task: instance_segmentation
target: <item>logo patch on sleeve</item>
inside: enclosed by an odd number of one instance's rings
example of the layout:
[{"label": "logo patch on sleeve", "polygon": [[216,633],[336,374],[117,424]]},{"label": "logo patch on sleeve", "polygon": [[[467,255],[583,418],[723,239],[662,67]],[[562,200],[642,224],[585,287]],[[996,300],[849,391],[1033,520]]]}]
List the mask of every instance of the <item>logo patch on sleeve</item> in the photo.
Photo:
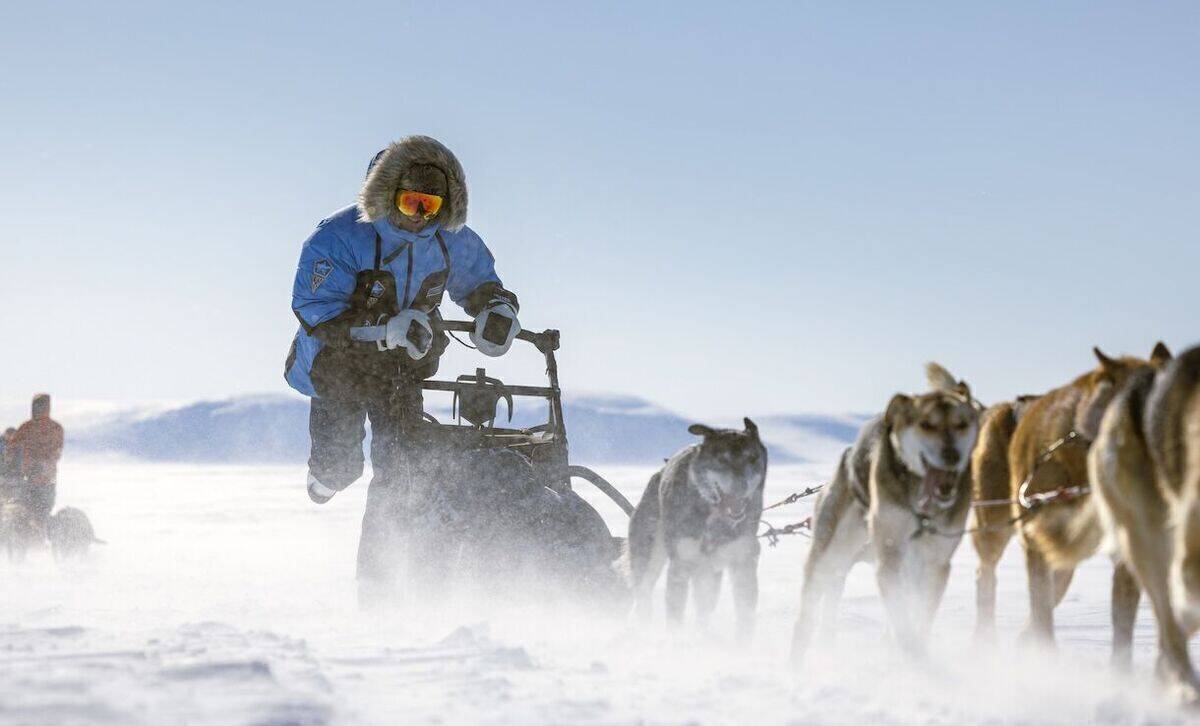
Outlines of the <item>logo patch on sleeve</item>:
[{"label": "logo patch on sleeve", "polygon": [[324,283],[331,273],[333,268],[332,263],[326,259],[319,259],[313,263],[313,271],[311,281],[311,291],[314,292]]}]

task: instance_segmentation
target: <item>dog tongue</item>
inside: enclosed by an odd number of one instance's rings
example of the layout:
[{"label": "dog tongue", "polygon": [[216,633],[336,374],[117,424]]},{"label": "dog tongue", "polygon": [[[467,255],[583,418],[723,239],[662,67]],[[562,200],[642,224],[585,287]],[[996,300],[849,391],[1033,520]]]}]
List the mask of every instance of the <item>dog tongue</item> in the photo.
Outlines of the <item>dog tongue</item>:
[{"label": "dog tongue", "polygon": [[921,505],[923,509],[928,509],[939,497],[939,493],[947,493],[953,491],[957,477],[956,472],[928,467],[922,482]]}]

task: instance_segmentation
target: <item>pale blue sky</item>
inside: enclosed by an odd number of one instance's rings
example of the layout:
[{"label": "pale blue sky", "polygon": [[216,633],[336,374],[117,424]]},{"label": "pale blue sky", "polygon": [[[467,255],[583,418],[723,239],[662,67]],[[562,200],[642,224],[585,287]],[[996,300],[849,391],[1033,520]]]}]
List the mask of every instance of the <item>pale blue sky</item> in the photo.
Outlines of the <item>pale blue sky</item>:
[{"label": "pale blue sky", "polygon": [[300,244],[320,218],[353,200],[369,157],[389,141],[410,132],[438,136],[461,157],[472,192],[470,223],[490,244],[505,282],[521,295],[524,324],[564,330],[563,386],[635,393],[698,417],[773,411],[875,409],[895,390],[920,387],[920,363],[934,357],[971,382],[985,401],[1056,385],[1091,363],[1090,346],[1145,354],[1159,337],[1178,348],[1195,342],[1200,195],[1200,6],[1189,2],[636,4],[397,2],[353,6],[328,3],[47,3],[8,4],[0,13],[0,346],[0,400],[46,389],[64,397],[120,400],[198,397],[283,389],[282,362],[295,327],[288,299]]}]

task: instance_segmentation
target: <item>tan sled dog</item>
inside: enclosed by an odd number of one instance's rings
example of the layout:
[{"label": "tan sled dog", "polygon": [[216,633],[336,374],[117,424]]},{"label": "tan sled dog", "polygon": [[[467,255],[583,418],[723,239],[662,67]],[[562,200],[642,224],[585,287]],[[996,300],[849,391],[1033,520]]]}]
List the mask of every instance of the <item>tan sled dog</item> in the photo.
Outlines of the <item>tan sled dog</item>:
[{"label": "tan sled dog", "polygon": [[[1160,342],[1148,361],[1131,357],[1111,358],[1095,348],[1099,367],[1033,401],[1017,423],[1009,451],[1010,497],[1030,502],[1041,496],[1088,486],[1086,463],[1087,445],[1096,437],[1103,412],[1123,384],[1134,374],[1163,364],[1171,355]],[[1054,639],[1053,609],[1066,592],[1077,564],[1097,552],[1102,538],[1102,530],[1092,496],[1085,493],[1076,497],[1060,498],[1031,512],[1024,508],[1017,530],[1025,550],[1031,615],[1022,639],[1053,645]],[[1114,618],[1113,661],[1118,664],[1129,663],[1133,620],[1123,621]],[[1118,564],[1114,570],[1113,599],[1117,603],[1137,595],[1137,586],[1127,568]],[[1126,611],[1122,607],[1115,607],[1114,616]]]},{"label": "tan sled dog", "polygon": [[[1194,704],[1200,701],[1200,685],[1188,655],[1187,638],[1200,628],[1200,346],[1184,352],[1156,375],[1149,370],[1136,374],[1107,410],[1087,460],[1102,520],[1118,546],[1118,551],[1150,599],[1158,625],[1159,654],[1156,672],[1177,699]],[[1113,619],[1133,621],[1138,600],[1137,591],[1119,605],[1125,610]]]},{"label": "tan sled dog", "polygon": [[970,504],[968,459],[978,431],[978,413],[966,384],[958,381],[937,364],[929,364],[927,372],[932,392],[920,395],[895,394],[884,413],[865,424],[856,441],[843,455],[833,481],[821,493],[814,507],[812,543],[805,566],[800,608],[793,636],[792,661],[798,663],[809,646],[821,607],[824,628],[832,631],[847,573],[856,562],[872,558],[876,564],[876,576],[892,629],[901,648],[914,655],[922,652],[949,574],[951,557],[960,542]]},{"label": "tan sled dog", "polygon": [[977,613],[976,638],[986,641],[994,640],[995,633],[996,567],[1015,529],[1012,523],[1017,511],[1013,504],[999,504],[1011,501],[1008,453],[1017,422],[1037,396],[1021,396],[1012,402],[1004,402],[988,408],[982,417],[978,441],[972,453],[970,466],[973,500],[976,506],[972,514],[971,539],[979,558],[976,582]]}]

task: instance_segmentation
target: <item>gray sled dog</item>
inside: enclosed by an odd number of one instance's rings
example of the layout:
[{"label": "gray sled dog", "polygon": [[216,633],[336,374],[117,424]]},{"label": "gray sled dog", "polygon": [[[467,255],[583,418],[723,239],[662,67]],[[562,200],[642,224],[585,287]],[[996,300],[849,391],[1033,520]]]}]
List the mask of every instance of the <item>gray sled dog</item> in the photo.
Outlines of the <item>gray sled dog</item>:
[{"label": "gray sled dog", "polygon": [[0,539],[5,547],[10,561],[17,562],[24,560],[28,550],[41,547],[45,544],[45,531],[34,512],[21,502],[9,500],[0,504]]},{"label": "gray sled dog", "polygon": [[104,544],[104,541],[97,538],[89,518],[83,511],[72,507],[64,507],[50,517],[45,531],[55,558],[74,557],[85,555],[92,544]]},{"label": "gray sled dog", "polygon": [[703,440],[674,455],[651,479],[631,518],[626,556],[639,615],[649,617],[652,591],[663,567],[667,565],[666,610],[670,621],[681,622],[690,585],[698,621],[704,626],[715,607],[724,570],[730,572],[739,637],[744,640],[752,636],[758,593],[757,568],[760,549],[756,534],[763,506],[763,493],[767,468],[767,453],[755,424],[746,417],[743,431],[715,429],[696,423],[687,430]]},{"label": "gray sled dog", "polygon": [[805,566],[800,608],[793,636],[792,661],[800,663],[816,628],[818,608],[823,607],[824,628],[832,633],[846,576],[855,562],[874,559],[878,583],[896,640],[907,653],[920,654],[949,575],[951,557],[960,542],[970,506],[969,456],[977,438],[979,413],[966,382],[957,381],[941,366],[931,363],[925,368],[932,392],[920,395],[895,394],[884,413],[865,424],[854,444],[844,452],[833,481],[820,494],[814,507],[812,543]]},{"label": "gray sled dog", "polygon": [[[1191,348],[1157,371],[1145,368],[1132,375],[1102,416],[1098,435],[1088,453],[1089,480],[1095,488],[1099,519],[1124,562],[1149,597],[1158,625],[1158,675],[1177,700],[1192,704],[1200,703],[1200,685],[1188,654],[1188,637],[1200,628],[1200,347]],[[1128,598],[1114,598],[1113,620],[1133,623],[1139,598],[1136,587]]]}]

